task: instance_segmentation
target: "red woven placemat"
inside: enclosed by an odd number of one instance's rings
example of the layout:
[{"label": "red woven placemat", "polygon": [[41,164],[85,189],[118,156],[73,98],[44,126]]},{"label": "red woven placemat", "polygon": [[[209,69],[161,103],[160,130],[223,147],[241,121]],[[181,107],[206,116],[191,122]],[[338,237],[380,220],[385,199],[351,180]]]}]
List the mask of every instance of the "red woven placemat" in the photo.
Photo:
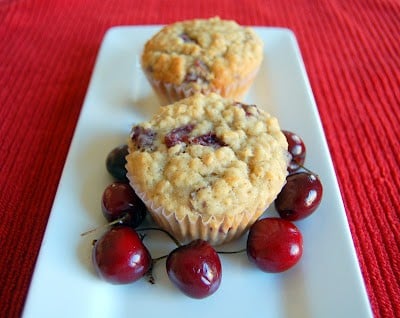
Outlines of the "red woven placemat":
[{"label": "red woven placemat", "polygon": [[132,1],[87,1],[0,0],[0,211],[2,218],[0,225],[0,317],[17,317],[21,314],[35,263],[58,183],[101,41],[106,30],[115,25],[167,23],[183,19],[218,15],[223,18],[236,19],[240,24],[289,27],[296,33],[318,106],[339,181],[350,226],[375,317],[400,317],[399,221],[400,201],[399,137],[400,133],[400,2],[396,0],[322,1],[295,0],[215,1],[164,1],[160,0]]}]

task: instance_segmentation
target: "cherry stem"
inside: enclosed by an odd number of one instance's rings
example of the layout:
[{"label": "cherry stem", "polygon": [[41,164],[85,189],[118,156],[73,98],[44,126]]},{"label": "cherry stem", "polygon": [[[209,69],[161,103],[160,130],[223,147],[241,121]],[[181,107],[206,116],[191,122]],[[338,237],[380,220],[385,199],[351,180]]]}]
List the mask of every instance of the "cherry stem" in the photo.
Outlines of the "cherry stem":
[{"label": "cherry stem", "polygon": [[153,259],[150,266],[150,267],[146,273],[147,278],[149,283],[154,284],[155,284],[155,279],[153,275],[153,268],[155,263]]},{"label": "cherry stem", "polygon": [[155,284],[155,279],[153,275],[153,270],[156,263],[157,262],[167,257],[169,255],[165,255],[155,258],[153,258],[149,269],[146,273],[147,278],[149,283],[151,284]]},{"label": "cherry stem", "polygon": [[168,257],[168,253],[167,255],[165,255],[155,258],[152,259],[153,263],[154,263]]},{"label": "cherry stem", "polygon": [[87,231],[82,233],[81,232],[81,236],[84,236],[90,234],[99,230],[103,228],[110,227],[117,224],[121,224],[130,217],[129,214],[124,214],[123,216],[113,221],[98,227]]},{"label": "cherry stem", "polygon": [[167,231],[161,228],[149,227],[145,227],[147,228],[139,228],[134,230],[139,231],[148,231],[153,230],[160,231],[168,235],[178,247],[181,246],[181,243],[171,234]]},{"label": "cherry stem", "polygon": [[242,250],[234,251],[217,251],[218,254],[236,254],[246,252],[246,249],[240,249]]},{"label": "cherry stem", "polygon": [[306,167],[302,164],[296,162],[296,163],[299,167],[303,169],[307,172],[317,177],[319,177],[318,174],[317,174],[311,170]]}]

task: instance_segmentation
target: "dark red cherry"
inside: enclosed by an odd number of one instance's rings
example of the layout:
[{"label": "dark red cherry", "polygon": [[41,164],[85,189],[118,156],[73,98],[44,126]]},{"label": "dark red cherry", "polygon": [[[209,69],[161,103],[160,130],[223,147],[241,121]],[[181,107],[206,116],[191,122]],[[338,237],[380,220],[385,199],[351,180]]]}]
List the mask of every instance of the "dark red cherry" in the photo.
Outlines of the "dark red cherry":
[{"label": "dark red cherry", "polygon": [[138,150],[145,151],[151,151],[155,150],[154,139],[155,141],[156,136],[156,132],[153,130],[149,128],[144,128],[140,126],[134,126],[132,129],[130,136],[132,141]]},{"label": "dark red cherry", "polygon": [[187,143],[189,138],[188,136],[190,132],[196,127],[192,124],[188,124],[174,129],[168,133],[166,134],[164,139],[165,143],[168,148],[172,147],[179,143]]},{"label": "dark red cherry", "polygon": [[174,129],[165,135],[164,140],[165,143],[168,148],[172,147],[179,143],[183,143],[187,145],[193,145],[193,144],[212,147],[216,149],[220,147],[225,146],[225,144],[222,140],[217,137],[215,133],[209,132],[203,135],[195,136],[190,137],[189,135],[196,126],[192,124],[188,124]]},{"label": "dark red cherry", "polygon": [[111,222],[117,219],[121,219],[122,217],[121,223],[134,227],[134,228],[141,224],[145,217],[147,211],[146,207],[128,183],[120,182],[115,182],[106,187],[103,193],[101,204],[103,214],[106,219]]},{"label": "dark red cherry", "polygon": [[92,261],[96,271],[101,278],[113,284],[124,284],[133,282],[139,279],[145,275],[151,267],[152,261],[151,255],[142,242],[139,236],[132,228],[124,226],[120,226],[111,229],[102,236],[95,244],[92,251]]},{"label": "dark red cherry", "polygon": [[222,271],[220,259],[216,251],[210,244],[205,241],[198,239],[186,245],[178,247],[170,253],[167,259],[166,264],[167,273],[173,284],[185,294],[193,298],[204,298],[214,293],[220,286],[222,275]]},{"label": "dark red cherry", "polygon": [[305,145],[303,141],[298,135],[294,133],[289,131],[284,130],[281,132],[283,132],[287,140],[288,144],[288,150],[292,157],[288,167],[288,170],[290,173],[295,171],[299,169],[304,163],[306,155],[306,149]]},{"label": "dark red cherry", "polygon": [[280,216],[285,219],[292,221],[296,221],[305,218],[314,212],[320,204],[323,193],[323,187],[319,178],[312,173],[306,172],[297,172],[299,173],[292,174],[287,177],[287,182],[278,195],[275,201],[275,207]]},{"label": "dark red cherry", "polygon": [[216,134],[209,132],[209,133],[191,138],[190,140],[190,144],[197,144],[199,145],[211,147],[215,149],[219,148],[226,145],[222,140],[218,138]]},{"label": "dark red cherry", "polygon": [[252,104],[245,104],[238,102],[237,101],[234,105],[243,109],[247,117],[252,116],[259,112],[257,106]]},{"label": "dark red cherry", "polygon": [[247,255],[250,261],[262,270],[266,272],[277,273],[287,270],[297,264],[301,257],[303,252],[303,241],[301,232],[292,222],[278,218],[265,218],[257,221],[251,227],[248,235],[247,244]]},{"label": "dark red cherry", "polygon": [[113,149],[112,150],[107,156],[106,161],[106,166],[107,170],[116,180],[121,181],[127,182],[128,180],[126,176],[127,171],[125,167],[126,163],[126,158],[125,158],[128,154],[128,147],[125,143],[125,145],[121,145]]}]

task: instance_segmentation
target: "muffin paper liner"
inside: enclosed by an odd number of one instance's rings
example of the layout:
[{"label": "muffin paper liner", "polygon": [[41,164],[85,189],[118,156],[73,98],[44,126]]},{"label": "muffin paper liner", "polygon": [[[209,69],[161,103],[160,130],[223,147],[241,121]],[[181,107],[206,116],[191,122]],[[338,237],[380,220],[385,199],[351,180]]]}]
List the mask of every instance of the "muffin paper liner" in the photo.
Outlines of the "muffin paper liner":
[{"label": "muffin paper liner", "polygon": [[249,211],[232,216],[225,215],[220,217],[212,216],[206,219],[201,215],[186,216],[182,219],[179,219],[174,212],[168,211],[152,202],[145,193],[140,191],[134,181],[128,176],[131,186],[147,207],[152,218],[156,224],[173,235],[176,239],[182,243],[186,243],[196,239],[202,239],[215,246],[234,240],[244,234],[249,228],[263,213],[268,206],[265,206],[256,210],[252,213]]},{"label": "muffin paper liner", "polygon": [[[193,89],[190,85],[184,83],[179,85],[177,85],[170,83],[165,83],[159,80],[154,79],[151,73],[145,71],[146,77],[151,85],[159,100],[161,105],[167,105],[192,95],[198,91]],[[211,87],[202,89],[200,93],[207,94],[212,93],[216,93],[224,97],[231,98],[240,101],[245,95],[252,84],[258,72],[259,68],[258,68],[252,72],[245,78],[241,80],[225,86],[220,89],[215,88]]]}]

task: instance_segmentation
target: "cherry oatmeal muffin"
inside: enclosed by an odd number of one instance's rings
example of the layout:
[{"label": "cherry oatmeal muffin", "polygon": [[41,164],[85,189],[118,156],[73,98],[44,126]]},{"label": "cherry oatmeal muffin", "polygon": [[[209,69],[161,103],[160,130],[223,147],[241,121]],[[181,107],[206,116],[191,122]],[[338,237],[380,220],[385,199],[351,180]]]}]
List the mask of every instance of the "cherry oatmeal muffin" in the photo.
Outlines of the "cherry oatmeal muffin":
[{"label": "cherry oatmeal muffin", "polygon": [[225,98],[213,93],[206,95],[198,93],[190,97],[160,108],[151,120],[135,125],[132,129],[129,141],[129,153],[127,157],[127,175],[134,190],[147,206],[155,222],[183,242],[201,238],[215,245],[229,241],[243,234],[259,217],[276,197],[284,185],[287,174],[288,156],[286,139],[280,129],[277,119],[254,105],[248,105]]},{"label": "cherry oatmeal muffin", "polygon": [[205,93],[214,92],[224,97],[228,97],[240,100],[251,85],[257,73],[263,58],[263,42],[251,28],[239,26],[236,22],[228,20],[222,20],[217,17],[209,19],[197,19],[178,22],[164,27],[146,43],[142,55],[142,67],[150,83],[159,97],[162,104],[170,103],[191,95],[197,92]]}]

